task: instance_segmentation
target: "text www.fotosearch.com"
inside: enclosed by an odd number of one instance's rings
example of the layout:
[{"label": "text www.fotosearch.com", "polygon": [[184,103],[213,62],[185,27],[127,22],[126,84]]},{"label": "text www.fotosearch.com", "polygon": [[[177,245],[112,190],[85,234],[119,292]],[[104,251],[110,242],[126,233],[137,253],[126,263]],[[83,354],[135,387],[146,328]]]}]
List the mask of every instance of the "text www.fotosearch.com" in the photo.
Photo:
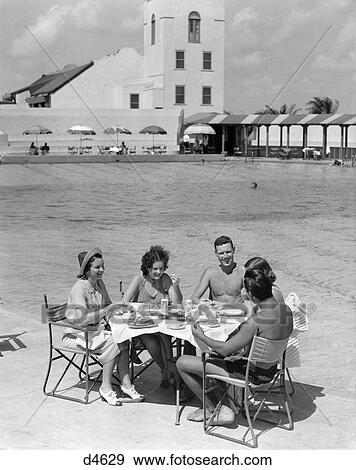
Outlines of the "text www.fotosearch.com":
[{"label": "text www.fotosearch.com", "polygon": [[90,454],[83,458],[83,463],[88,466],[95,465],[119,465],[117,466],[126,465],[140,467],[152,466],[156,468],[158,466],[243,466],[272,466],[272,458],[268,456],[248,456],[240,457],[234,454],[223,456],[189,456],[185,454],[180,455],[172,454],[168,456],[130,456],[130,459],[126,458],[124,454]]}]

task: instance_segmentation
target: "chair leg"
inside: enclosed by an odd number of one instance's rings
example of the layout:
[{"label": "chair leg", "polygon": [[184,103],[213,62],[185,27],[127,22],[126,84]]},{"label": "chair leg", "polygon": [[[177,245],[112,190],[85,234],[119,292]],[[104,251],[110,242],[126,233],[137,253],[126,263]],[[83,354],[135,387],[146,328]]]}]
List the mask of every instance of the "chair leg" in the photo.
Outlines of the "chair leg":
[{"label": "chair leg", "polygon": [[290,396],[294,395],[295,391],[294,384],[292,379],[290,375],[289,369],[287,368],[286,367],[286,371],[288,378],[289,383],[291,388],[291,392],[289,394]]},{"label": "chair leg", "polygon": [[49,343],[50,341],[49,350],[49,359],[47,371],[45,379],[43,386],[43,392],[46,396],[48,392],[47,393],[46,389],[50,374],[53,360],[53,350],[52,345],[53,347],[52,327],[50,323],[49,324]]},{"label": "chair leg", "polygon": [[258,443],[257,440],[253,427],[250,414],[250,409],[248,401],[248,388],[247,390],[245,386],[244,393],[244,408],[248,424],[248,428],[245,433],[242,439],[247,445],[246,438],[246,437],[249,431],[250,432],[252,439],[253,445],[252,443],[251,447],[256,448],[258,447]]},{"label": "chair leg", "polygon": [[[234,438],[224,434],[215,431],[213,430],[219,426],[212,424],[214,419],[218,414],[225,398],[228,394],[229,386],[227,385],[223,394],[221,398],[216,406],[212,415],[207,419],[206,412],[206,395],[209,391],[207,388],[207,382],[204,373],[203,376],[203,412],[204,424],[203,424],[205,433],[212,436],[217,437],[250,447],[254,448],[258,447],[257,438],[254,432],[247,398],[249,393],[245,390],[244,409],[244,414],[248,422],[248,428],[242,438],[243,439]],[[246,435],[250,432],[252,440],[252,444],[246,439]]]}]

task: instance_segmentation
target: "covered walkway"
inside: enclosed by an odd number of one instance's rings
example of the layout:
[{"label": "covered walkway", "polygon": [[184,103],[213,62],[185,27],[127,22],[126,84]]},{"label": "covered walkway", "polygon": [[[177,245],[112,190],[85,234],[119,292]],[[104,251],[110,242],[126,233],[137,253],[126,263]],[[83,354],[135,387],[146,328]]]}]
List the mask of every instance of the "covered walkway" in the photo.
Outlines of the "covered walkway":
[{"label": "covered walkway", "polygon": [[290,148],[290,131],[292,126],[302,126],[302,138],[300,144],[300,150],[304,148],[308,147],[308,131],[310,126],[322,126],[322,142],[321,149],[322,157],[325,158],[327,154],[328,142],[328,128],[331,126],[339,126],[340,130],[340,140],[338,156],[343,159],[347,155],[347,151],[349,147],[349,128],[356,125],[356,114],[264,114],[234,115],[210,113],[199,113],[185,118],[185,125],[190,125],[198,122],[207,123],[215,129],[216,133],[216,151],[230,154],[234,154],[234,149],[239,148],[242,154],[247,155],[252,140],[256,141],[250,148],[256,149],[259,156],[261,149],[260,141],[261,143],[260,134],[261,128],[264,127],[266,132],[265,141],[265,148],[263,148],[263,155],[267,157],[271,156],[270,133],[271,126],[278,126],[280,130],[279,148],[284,146],[283,137],[283,128],[286,128],[287,132],[285,144],[286,148]]}]

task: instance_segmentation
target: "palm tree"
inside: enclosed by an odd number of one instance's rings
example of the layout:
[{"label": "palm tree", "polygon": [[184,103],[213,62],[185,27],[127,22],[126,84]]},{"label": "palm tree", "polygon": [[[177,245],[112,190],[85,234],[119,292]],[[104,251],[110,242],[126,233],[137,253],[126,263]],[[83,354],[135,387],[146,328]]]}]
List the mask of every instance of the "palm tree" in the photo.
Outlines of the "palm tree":
[{"label": "palm tree", "polygon": [[332,99],[328,97],[313,97],[313,99],[306,103],[306,109],[309,114],[332,114],[336,113],[339,107],[339,101],[336,99]]},{"label": "palm tree", "polygon": [[282,114],[297,114],[300,110],[301,112],[301,108],[297,108],[297,106],[295,103],[288,106],[289,105],[283,104],[280,108],[279,113]]},{"label": "palm tree", "polygon": [[257,111],[255,114],[279,114],[279,111],[277,109],[270,107],[272,106],[266,105],[265,104],[265,108]]},{"label": "palm tree", "polygon": [[301,110],[301,108],[297,108],[296,104],[286,105],[288,104],[282,104],[279,109],[273,108],[269,105],[265,105],[265,108],[256,112],[256,114],[294,114],[299,113],[297,112]]},{"label": "palm tree", "polygon": [[[297,104],[286,105],[288,104],[284,104],[280,106],[279,110],[271,107],[272,106],[266,105],[265,104],[265,109],[260,110],[255,114],[294,114],[299,113],[297,112],[301,110],[301,108],[297,108]],[[282,146],[283,138],[283,127],[281,124],[280,129],[280,146]],[[287,147],[289,147],[289,130],[290,130],[289,126],[287,126]]]}]

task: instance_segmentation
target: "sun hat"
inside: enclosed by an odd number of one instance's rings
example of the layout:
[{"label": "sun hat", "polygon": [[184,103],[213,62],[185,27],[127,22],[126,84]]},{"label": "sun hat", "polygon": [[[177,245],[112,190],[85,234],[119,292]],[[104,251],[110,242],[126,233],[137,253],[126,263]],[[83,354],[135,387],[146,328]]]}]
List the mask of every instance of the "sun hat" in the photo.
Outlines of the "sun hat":
[{"label": "sun hat", "polygon": [[85,269],[91,257],[98,254],[102,256],[102,250],[98,247],[94,247],[87,251],[83,251],[78,254],[78,259],[80,268],[79,272],[77,276],[79,278],[83,277]]}]

